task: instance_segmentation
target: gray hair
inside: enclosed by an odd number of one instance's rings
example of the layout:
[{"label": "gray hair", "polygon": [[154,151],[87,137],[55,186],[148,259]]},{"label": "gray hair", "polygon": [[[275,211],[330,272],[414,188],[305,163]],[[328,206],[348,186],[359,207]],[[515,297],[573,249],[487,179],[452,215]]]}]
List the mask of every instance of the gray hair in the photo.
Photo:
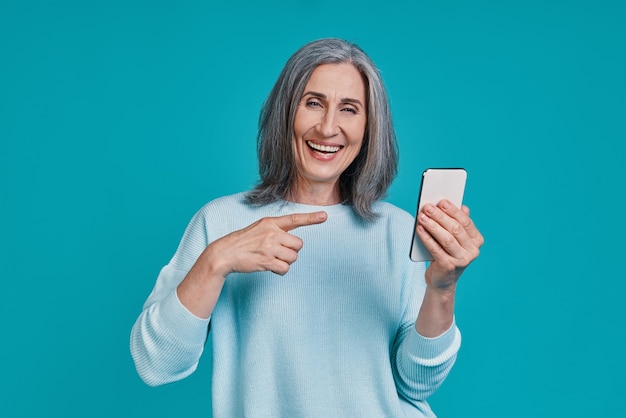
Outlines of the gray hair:
[{"label": "gray hair", "polygon": [[360,72],[366,84],[367,96],[367,124],[360,152],[350,166],[341,175],[339,181],[340,192],[345,204],[351,205],[359,216],[368,221],[374,220],[378,216],[371,207],[378,200],[384,198],[397,172],[398,155],[396,139],[387,94],[379,72],[372,61],[359,46],[341,39],[327,38],[308,43],[290,57],[261,109],[257,141],[260,181],[256,188],[247,194],[247,201],[252,204],[265,204],[286,198],[298,178],[293,148],[293,138],[295,114],[306,84],[315,68],[323,64],[350,63]]}]

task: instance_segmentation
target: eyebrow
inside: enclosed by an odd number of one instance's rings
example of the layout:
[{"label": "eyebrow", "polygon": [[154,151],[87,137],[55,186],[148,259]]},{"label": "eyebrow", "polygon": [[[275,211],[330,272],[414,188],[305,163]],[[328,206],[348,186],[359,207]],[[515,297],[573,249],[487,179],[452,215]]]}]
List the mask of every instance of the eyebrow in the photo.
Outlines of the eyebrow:
[{"label": "eyebrow", "polygon": [[[324,98],[322,99],[327,99],[327,97],[325,94],[313,91],[307,91],[307,92],[303,94],[303,97],[310,95],[317,97]],[[359,106],[364,107],[360,100],[352,98],[342,98],[341,101],[343,103],[351,103],[361,105]]]}]

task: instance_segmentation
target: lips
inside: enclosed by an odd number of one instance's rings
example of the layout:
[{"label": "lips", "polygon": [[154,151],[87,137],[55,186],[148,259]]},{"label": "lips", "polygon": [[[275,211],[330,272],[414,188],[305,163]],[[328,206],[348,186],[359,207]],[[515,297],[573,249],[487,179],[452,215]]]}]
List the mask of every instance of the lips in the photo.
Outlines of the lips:
[{"label": "lips", "polygon": [[339,150],[343,148],[343,146],[334,146],[318,144],[311,141],[306,141],[306,143],[309,147],[310,148],[315,151],[326,154],[333,154],[339,151]]}]

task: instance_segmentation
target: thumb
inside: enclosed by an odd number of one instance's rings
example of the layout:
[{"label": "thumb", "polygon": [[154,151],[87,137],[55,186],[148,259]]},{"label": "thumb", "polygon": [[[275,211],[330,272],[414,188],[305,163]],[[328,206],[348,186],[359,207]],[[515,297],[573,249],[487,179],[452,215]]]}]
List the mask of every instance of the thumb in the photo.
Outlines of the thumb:
[{"label": "thumb", "polygon": [[282,216],[274,218],[277,226],[285,231],[289,231],[298,227],[312,225],[322,223],[326,221],[327,217],[327,213],[323,211],[317,211],[319,212],[303,213],[296,213]]}]

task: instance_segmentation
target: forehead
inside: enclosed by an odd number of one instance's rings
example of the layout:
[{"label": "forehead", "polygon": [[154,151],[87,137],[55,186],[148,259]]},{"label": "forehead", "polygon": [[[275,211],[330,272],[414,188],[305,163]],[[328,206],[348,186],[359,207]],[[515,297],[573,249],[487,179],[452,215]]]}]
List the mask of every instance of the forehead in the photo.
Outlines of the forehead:
[{"label": "forehead", "polygon": [[365,83],[363,77],[354,65],[347,63],[340,63],[338,64],[324,64],[320,65],[314,69],[305,87],[305,92],[310,91],[346,98],[357,99],[365,103],[366,93]]}]

